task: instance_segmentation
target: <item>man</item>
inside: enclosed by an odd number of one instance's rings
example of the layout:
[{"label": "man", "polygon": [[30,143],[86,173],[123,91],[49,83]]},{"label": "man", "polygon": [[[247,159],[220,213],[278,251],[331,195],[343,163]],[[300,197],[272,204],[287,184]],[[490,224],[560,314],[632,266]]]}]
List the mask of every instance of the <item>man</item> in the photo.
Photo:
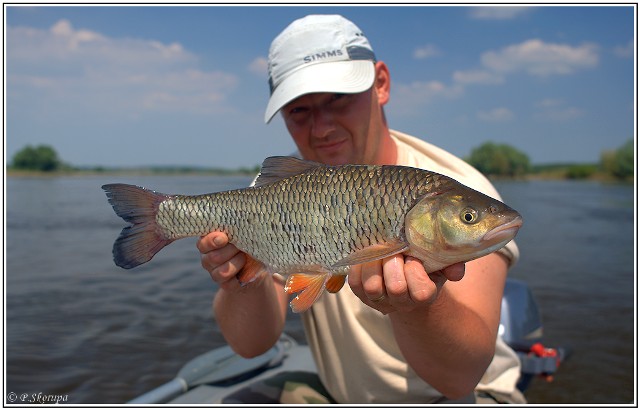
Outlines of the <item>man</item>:
[{"label": "man", "polygon": [[[320,379],[334,400],[340,403],[392,403],[475,402],[474,389],[499,401],[523,402],[524,398],[514,387],[520,372],[518,358],[497,336],[501,298],[508,268],[519,256],[513,241],[502,250],[466,264],[457,264],[438,272],[426,272],[417,258],[399,255],[352,267],[348,277],[349,288],[332,295],[325,295],[302,315],[306,335],[317,365]],[[385,62],[377,61],[367,38],[353,23],[339,16],[312,15],[293,22],[272,43],[269,55],[269,69],[271,93],[265,116],[268,123],[279,110],[302,158],[329,164],[394,164],[420,167],[448,175],[491,196],[500,198],[494,188],[481,174],[458,158],[423,141],[389,129],[383,108],[389,100],[390,74]],[[241,356],[250,357],[264,353],[277,341],[283,330],[288,307],[282,276],[265,274],[243,288],[235,277],[250,259],[227,241],[223,233],[212,233],[198,240],[203,266],[220,288],[214,299],[214,314],[226,340]]]}]

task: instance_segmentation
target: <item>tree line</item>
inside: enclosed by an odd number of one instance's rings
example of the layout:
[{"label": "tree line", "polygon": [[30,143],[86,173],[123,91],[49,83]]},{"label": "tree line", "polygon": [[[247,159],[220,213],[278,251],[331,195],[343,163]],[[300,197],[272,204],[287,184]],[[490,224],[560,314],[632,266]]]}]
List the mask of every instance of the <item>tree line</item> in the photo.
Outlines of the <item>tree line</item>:
[{"label": "tree line", "polygon": [[[498,144],[491,142],[487,142],[472,150],[470,156],[464,159],[484,174],[489,176],[512,177],[521,177],[532,174],[554,171],[557,176],[574,179],[588,178],[599,172],[617,179],[624,180],[633,178],[635,166],[634,151],[634,143],[631,138],[622,146],[615,150],[602,152],[599,164],[560,164],[545,166],[532,166],[529,158],[526,154],[507,144]],[[55,150],[51,146],[45,145],[34,146],[28,145],[15,154],[10,165],[10,169],[31,171],[50,172],[64,170],[73,170],[71,166],[62,161]],[[257,173],[259,167],[255,169],[243,170]]]},{"label": "tree line", "polygon": [[465,160],[485,175],[492,176],[520,177],[533,174],[544,174],[573,179],[584,179],[599,175],[608,176],[620,180],[628,180],[634,178],[635,164],[634,156],[635,152],[633,138],[617,149],[602,152],[599,164],[557,164],[542,166],[533,166],[526,154],[507,144],[498,144],[491,142],[487,142],[472,150],[471,154]]},{"label": "tree line", "polygon": [[56,151],[51,146],[45,145],[34,146],[28,145],[26,147],[16,153],[13,157],[10,167],[11,168],[18,170],[49,172],[57,171],[63,168],[68,168],[68,166],[61,161]]}]

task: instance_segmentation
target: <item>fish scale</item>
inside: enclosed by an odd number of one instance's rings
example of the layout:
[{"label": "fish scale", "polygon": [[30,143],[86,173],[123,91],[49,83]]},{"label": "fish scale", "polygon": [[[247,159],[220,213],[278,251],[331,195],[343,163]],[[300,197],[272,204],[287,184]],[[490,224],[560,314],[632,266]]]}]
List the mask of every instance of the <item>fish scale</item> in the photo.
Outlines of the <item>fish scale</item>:
[{"label": "fish scale", "polygon": [[[342,165],[332,167],[288,157],[274,157],[266,159],[254,187],[194,196],[164,194],[125,184],[110,184],[103,186],[116,213],[132,225],[124,228],[113,249],[116,265],[129,269],[149,261],[160,249],[177,239],[192,236],[201,236],[213,231],[226,232],[230,242],[258,263],[255,269],[263,268],[289,276],[285,290],[303,290],[291,304],[295,311],[303,310],[313,303],[333,276],[347,274],[349,266],[407,251],[422,258],[425,267],[442,268],[449,260],[426,261],[440,256],[437,251],[427,250],[434,245],[426,242],[420,246],[411,243],[408,233],[422,242],[438,237],[437,230],[449,234],[456,231],[437,228],[436,198],[447,198],[452,201],[480,196],[481,203],[498,202],[447,177],[426,170],[397,166]],[[328,288],[332,292],[340,289],[345,280],[332,281]],[[444,255],[452,244],[438,243]],[[515,213],[509,220],[520,216],[502,203],[503,208]],[[248,278],[256,271],[250,271],[243,277]],[[453,220],[459,220],[459,214],[453,213]]]},{"label": "fish scale", "polygon": [[[384,238],[402,239],[403,216],[417,198],[425,194],[430,178],[418,180],[419,173],[414,172],[399,178],[398,174],[404,171],[398,167],[382,167],[375,170],[368,166],[344,166],[336,169],[319,168],[266,186],[197,196],[172,195],[160,204],[156,220],[159,227],[167,238],[172,239],[205,234],[214,230],[226,232],[237,247],[264,262],[275,271],[286,274],[301,265],[323,266],[329,272],[332,265],[356,250],[364,248]],[[386,206],[378,193],[392,193]],[[322,242],[322,251],[313,245]],[[395,189],[385,189],[392,183]]]}]

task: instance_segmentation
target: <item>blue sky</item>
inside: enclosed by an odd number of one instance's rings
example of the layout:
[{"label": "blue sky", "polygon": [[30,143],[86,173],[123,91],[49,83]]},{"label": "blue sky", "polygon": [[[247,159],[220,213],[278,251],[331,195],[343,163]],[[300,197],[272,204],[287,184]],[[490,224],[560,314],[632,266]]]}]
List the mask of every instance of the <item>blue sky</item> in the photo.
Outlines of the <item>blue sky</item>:
[{"label": "blue sky", "polygon": [[279,116],[267,126],[262,121],[268,97],[266,58],[271,40],[293,20],[310,13],[341,14],[355,22],[365,32],[379,59],[389,64],[392,80],[391,100],[386,109],[390,127],[420,137],[462,157],[486,141],[508,143],[528,154],[533,163],[598,161],[602,150],[615,149],[634,136],[635,34],[633,6],[449,7],[434,6],[384,7],[289,6],[245,7],[195,6],[186,7],[123,6],[5,6],[5,132],[6,161],[27,144],[48,144],[55,148],[63,160],[75,165],[132,166],[142,165],[253,166],[269,155],[288,154],[295,149]]}]

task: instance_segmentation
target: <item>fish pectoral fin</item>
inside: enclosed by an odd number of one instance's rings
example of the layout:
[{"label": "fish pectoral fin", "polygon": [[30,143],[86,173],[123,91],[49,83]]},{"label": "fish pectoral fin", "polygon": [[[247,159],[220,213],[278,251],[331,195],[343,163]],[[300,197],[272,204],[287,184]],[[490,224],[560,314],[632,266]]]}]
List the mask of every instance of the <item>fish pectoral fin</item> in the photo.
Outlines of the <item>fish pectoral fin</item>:
[{"label": "fish pectoral fin", "polygon": [[265,158],[262,164],[260,173],[255,181],[254,186],[257,187],[278,181],[307,171],[319,167],[323,167],[327,165],[311,161],[303,160],[295,157],[277,156]]},{"label": "fish pectoral fin", "polygon": [[298,313],[307,310],[321,295],[330,276],[330,274],[311,274],[299,273],[289,275],[284,288],[286,293],[291,294],[300,292],[290,303],[293,312]]},{"label": "fish pectoral fin", "polygon": [[346,275],[338,274],[332,274],[328,280],[325,286],[326,290],[331,293],[337,293],[342,288],[344,284],[346,279]]},{"label": "fish pectoral fin", "polygon": [[390,243],[375,244],[356,251],[334,264],[331,268],[337,268],[352,265],[360,264],[380,259],[404,252],[409,249],[408,243],[404,242],[388,242]]},{"label": "fish pectoral fin", "polygon": [[265,271],[265,265],[261,262],[253,258],[246,254],[246,261],[244,266],[241,272],[237,276],[239,283],[244,286],[252,282],[257,279],[261,271]]}]

